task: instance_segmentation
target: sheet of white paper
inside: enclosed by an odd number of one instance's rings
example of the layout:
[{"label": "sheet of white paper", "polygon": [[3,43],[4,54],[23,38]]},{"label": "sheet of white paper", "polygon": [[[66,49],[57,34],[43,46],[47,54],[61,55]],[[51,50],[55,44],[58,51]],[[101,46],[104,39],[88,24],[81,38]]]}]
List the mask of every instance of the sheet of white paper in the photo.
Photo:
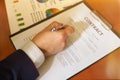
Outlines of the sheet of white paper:
[{"label": "sheet of white paper", "polygon": [[60,11],[78,2],[83,1],[81,0],[5,0],[6,6],[8,17],[9,23],[11,34],[16,33],[14,32],[20,31],[20,30],[25,28],[32,24],[33,24],[46,18],[54,14],[55,14]]},{"label": "sheet of white paper", "polygon": [[97,61],[105,56],[114,50],[120,47],[120,40],[111,30],[101,19],[97,16],[83,3],[82,3],[77,6],[58,15],[32,28],[15,36],[11,37],[12,40],[16,48],[20,48],[21,47],[37,33],[45,27],[42,26],[46,26],[50,24],[51,22],[56,21],[63,22],[61,23],[68,24],[74,26],[75,30],[75,33],[69,37],[68,42],[68,44],[64,51],[63,51],[56,55],[47,59],[43,65],[39,68],[40,76],[37,80],[65,80],[77,73],[81,71]]}]

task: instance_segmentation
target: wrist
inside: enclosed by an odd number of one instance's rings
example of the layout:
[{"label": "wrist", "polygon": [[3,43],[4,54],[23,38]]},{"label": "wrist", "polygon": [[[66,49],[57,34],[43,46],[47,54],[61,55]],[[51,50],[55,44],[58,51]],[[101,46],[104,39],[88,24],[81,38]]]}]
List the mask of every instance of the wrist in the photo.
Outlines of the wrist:
[{"label": "wrist", "polygon": [[44,45],[41,43],[39,43],[41,42],[37,40],[39,39],[33,39],[32,41],[43,53],[45,57],[48,57],[47,50],[44,49]]}]

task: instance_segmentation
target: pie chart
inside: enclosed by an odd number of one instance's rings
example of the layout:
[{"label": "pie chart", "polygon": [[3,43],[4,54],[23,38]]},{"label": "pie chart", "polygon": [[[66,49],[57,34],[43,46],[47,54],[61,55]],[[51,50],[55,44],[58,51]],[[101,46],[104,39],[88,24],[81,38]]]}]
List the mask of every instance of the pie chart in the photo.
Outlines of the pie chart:
[{"label": "pie chart", "polygon": [[49,0],[37,0],[38,2],[43,3],[47,2]]},{"label": "pie chart", "polygon": [[60,10],[56,8],[49,8],[51,9],[47,9],[46,12],[46,16],[49,17],[59,12]]}]

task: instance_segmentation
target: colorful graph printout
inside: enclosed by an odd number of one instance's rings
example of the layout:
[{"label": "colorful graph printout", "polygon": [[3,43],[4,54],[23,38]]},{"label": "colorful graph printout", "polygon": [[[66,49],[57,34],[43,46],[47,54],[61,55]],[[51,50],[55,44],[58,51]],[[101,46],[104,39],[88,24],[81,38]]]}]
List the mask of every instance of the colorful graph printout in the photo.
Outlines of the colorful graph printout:
[{"label": "colorful graph printout", "polygon": [[47,9],[46,12],[46,16],[49,17],[59,12],[60,10],[56,8],[49,8],[51,9]]},{"label": "colorful graph printout", "polygon": [[37,0],[38,2],[43,3],[47,2],[49,0]]}]

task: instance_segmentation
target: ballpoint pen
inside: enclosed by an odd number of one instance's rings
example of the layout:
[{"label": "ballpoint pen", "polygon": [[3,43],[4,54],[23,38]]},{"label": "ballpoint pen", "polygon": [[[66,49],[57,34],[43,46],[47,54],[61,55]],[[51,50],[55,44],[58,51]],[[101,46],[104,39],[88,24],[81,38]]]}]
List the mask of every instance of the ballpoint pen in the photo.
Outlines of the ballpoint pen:
[{"label": "ballpoint pen", "polygon": [[53,27],[50,31],[52,32],[60,30],[64,28],[64,25],[61,26],[55,27]]}]

